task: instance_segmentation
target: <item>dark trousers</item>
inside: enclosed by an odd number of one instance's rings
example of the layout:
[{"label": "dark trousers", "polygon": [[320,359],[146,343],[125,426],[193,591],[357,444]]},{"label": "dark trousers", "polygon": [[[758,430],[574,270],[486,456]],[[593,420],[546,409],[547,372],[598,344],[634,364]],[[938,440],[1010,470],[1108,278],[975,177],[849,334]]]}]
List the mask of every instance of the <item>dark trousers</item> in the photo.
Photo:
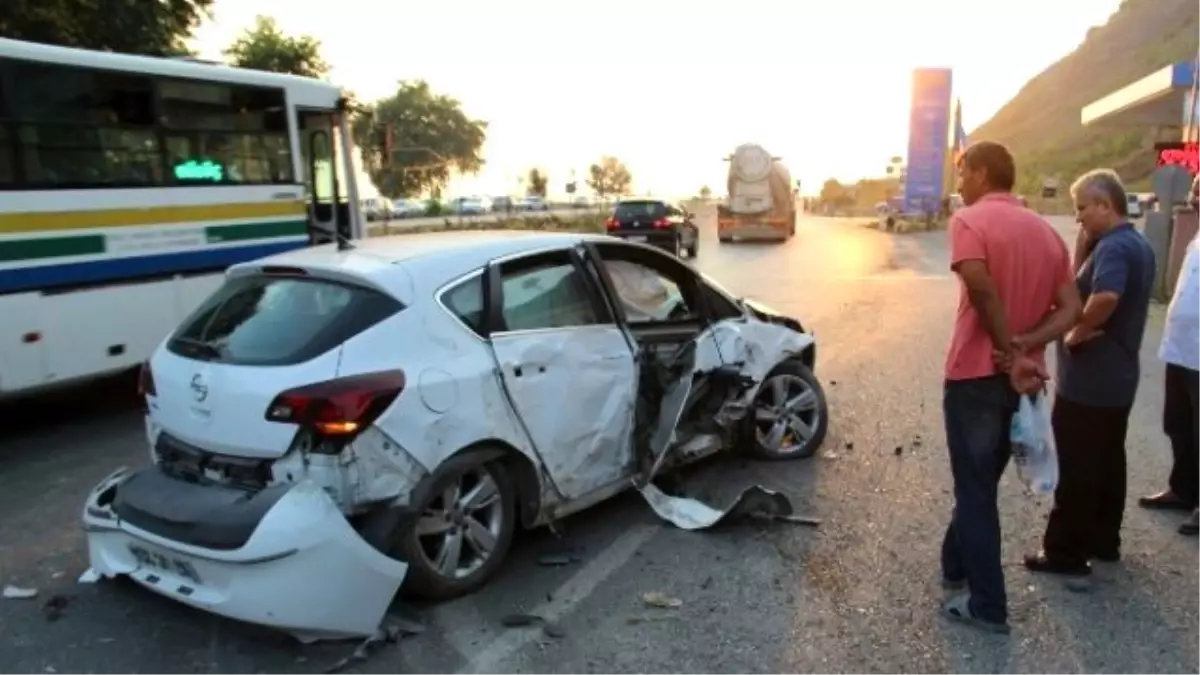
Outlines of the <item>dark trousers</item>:
[{"label": "dark trousers", "polygon": [[1200,436],[1198,432],[1198,387],[1200,383],[1200,372],[1174,364],[1167,364],[1165,378],[1163,429],[1171,441],[1173,456],[1173,465],[1169,480],[1169,487],[1175,495],[1189,502],[1194,508],[1200,500]]},{"label": "dark trousers", "polygon": [[1043,549],[1048,558],[1067,564],[1084,564],[1093,556],[1118,553],[1120,548],[1120,530],[1123,519],[1127,487],[1126,450],[1125,443],[1131,406],[1115,408],[1084,405],[1057,396],[1051,416],[1059,464],[1059,480],[1043,541]]},{"label": "dark trousers", "polygon": [[947,381],[944,386],[943,408],[947,440],[954,485],[954,508],[942,545],[942,574],[948,581],[966,580],[970,591],[970,607],[973,614],[982,619],[998,622],[1007,622],[1006,592],[1001,559],[1001,532],[998,509],[998,484],[1011,457],[1010,423],[1020,401],[1005,375],[968,380]]}]

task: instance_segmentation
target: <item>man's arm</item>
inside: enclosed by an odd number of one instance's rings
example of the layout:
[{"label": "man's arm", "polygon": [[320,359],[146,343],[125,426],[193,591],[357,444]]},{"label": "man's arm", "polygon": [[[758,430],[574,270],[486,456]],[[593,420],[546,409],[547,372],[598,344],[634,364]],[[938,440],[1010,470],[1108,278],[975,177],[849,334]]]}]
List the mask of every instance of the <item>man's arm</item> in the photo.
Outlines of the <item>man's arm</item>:
[{"label": "man's arm", "polygon": [[994,349],[1007,353],[1013,351],[1012,338],[996,286],[983,259],[963,260],[954,268],[966,287],[969,301],[979,315],[983,326],[992,341]]},{"label": "man's arm", "polygon": [[1095,241],[1091,239],[1087,232],[1081,227],[1077,233],[1073,261],[1073,275],[1077,275],[1096,245]]},{"label": "man's arm", "polygon": [[1076,283],[1070,280],[1056,289],[1053,309],[1031,330],[1016,339],[1019,350],[1027,351],[1040,348],[1057,339],[1075,326],[1081,316],[1082,302]]},{"label": "man's arm", "polygon": [[950,222],[951,268],[961,279],[965,287],[969,301],[978,314],[985,330],[991,339],[994,348],[1007,354],[1013,351],[1009,329],[997,288],[987,266],[986,246],[980,233],[960,216],[955,216]]},{"label": "man's arm", "polygon": [[1115,245],[1106,245],[1096,249],[1093,254],[1092,292],[1083,308],[1079,320],[1066,341],[1069,346],[1074,346],[1095,337],[1117,308],[1121,296],[1124,292],[1129,272],[1129,260],[1124,249]]}]

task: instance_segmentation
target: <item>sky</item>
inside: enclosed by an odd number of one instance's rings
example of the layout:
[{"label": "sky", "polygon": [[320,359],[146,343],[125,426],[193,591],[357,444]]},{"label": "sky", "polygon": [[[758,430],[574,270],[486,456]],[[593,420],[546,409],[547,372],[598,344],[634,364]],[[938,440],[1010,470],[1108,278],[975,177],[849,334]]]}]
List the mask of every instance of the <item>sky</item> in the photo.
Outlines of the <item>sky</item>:
[{"label": "sky", "polygon": [[905,154],[912,69],[920,67],[950,67],[968,131],[985,121],[1035,75],[1079,45],[1089,27],[1105,22],[1120,0],[820,0],[739,0],[730,6],[678,0],[607,0],[600,4],[566,0],[441,0],[432,3],[341,0],[335,3],[216,0],[213,19],[197,30],[193,44],[203,58],[214,58],[261,14],[272,15],[287,34],[309,34],[322,41],[332,80],[370,101],[390,95],[400,80],[426,79],[436,91],[458,98],[468,116],[488,121],[484,169],[477,175],[458,178],[449,187],[448,195],[517,193],[517,178],[536,165],[548,173],[554,195],[573,175],[583,181],[588,167],[603,155],[617,156],[631,170],[635,192],[677,196],[694,195],[705,185],[722,194],[728,154],[741,142],[758,142],[784,161],[806,194],[816,194],[828,177],[847,182],[884,175],[889,157]]}]

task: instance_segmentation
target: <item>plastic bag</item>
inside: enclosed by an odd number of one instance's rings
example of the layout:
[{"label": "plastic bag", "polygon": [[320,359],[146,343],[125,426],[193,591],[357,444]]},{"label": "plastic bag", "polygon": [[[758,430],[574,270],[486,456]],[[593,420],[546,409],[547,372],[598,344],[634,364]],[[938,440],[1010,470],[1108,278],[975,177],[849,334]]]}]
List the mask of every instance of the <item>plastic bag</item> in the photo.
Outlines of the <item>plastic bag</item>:
[{"label": "plastic bag", "polygon": [[1052,494],[1057,487],[1059,472],[1056,450],[1051,423],[1050,405],[1044,391],[1030,395],[1022,395],[1018,410],[1012,417],[1010,435],[1013,457],[1020,478],[1032,493],[1039,495]]}]

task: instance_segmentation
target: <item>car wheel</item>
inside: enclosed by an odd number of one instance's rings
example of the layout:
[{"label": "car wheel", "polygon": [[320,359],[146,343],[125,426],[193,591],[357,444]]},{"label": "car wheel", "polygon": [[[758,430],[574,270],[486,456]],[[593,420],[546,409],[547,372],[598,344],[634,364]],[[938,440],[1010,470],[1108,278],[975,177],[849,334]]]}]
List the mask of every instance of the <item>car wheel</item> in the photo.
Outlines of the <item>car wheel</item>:
[{"label": "car wheel", "polygon": [[517,518],[515,486],[503,466],[496,462],[481,463],[470,455],[452,459],[440,468],[438,476],[416,510],[417,515],[399,539],[396,557],[410,564],[403,588],[406,593],[434,600],[444,600],[468,594],[485,584],[501,565],[512,542]]},{"label": "car wheel", "polygon": [[809,368],[797,361],[789,360],[780,364],[767,375],[757,393],[751,409],[744,422],[744,446],[753,457],[766,460],[786,460],[811,457],[822,444],[828,428],[828,416],[827,403],[823,389]]}]

